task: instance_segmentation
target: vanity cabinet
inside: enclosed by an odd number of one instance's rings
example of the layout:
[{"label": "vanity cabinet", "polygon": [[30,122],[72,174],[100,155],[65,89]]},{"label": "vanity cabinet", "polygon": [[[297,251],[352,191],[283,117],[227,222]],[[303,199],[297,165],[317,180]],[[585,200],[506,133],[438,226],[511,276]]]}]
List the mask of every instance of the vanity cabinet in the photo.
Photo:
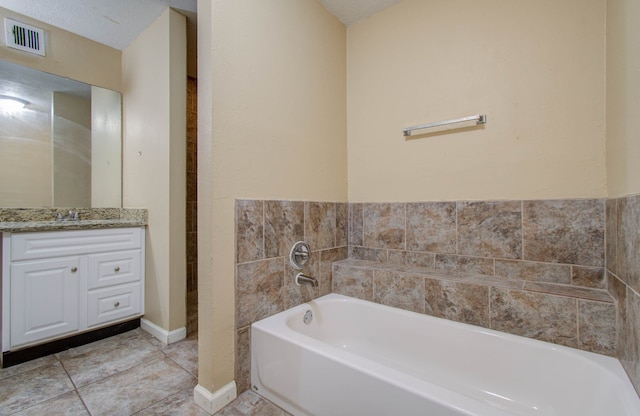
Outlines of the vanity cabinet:
[{"label": "vanity cabinet", "polygon": [[2,340],[3,352],[91,330],[141,316],[144,312],[144,283],[145,229],[141,227],[126,228],[20,233],[4,233],[2,240]]}]

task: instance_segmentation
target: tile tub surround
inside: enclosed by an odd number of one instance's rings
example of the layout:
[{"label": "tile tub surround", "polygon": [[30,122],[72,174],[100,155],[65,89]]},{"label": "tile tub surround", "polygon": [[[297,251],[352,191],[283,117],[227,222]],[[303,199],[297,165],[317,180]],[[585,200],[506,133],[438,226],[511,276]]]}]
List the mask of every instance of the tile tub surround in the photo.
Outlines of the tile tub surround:
[{"label": "tile tub surround", "polygon": [[[331,291],[473,324],[620,357],[636,388],[640,391],[640,259],[633,247],[640,247],[640,196],[609,200],[595,199],[520,201],[486,201],[335,204],[335,211],[329,206],[316,205],[305,211],[305,204],[327,204],[311,202],[237,200],[236,374],[241,391],[248,388],[250,323],[259,316],[271,314],[316,296],[306,286],[299,292],[285,285],[289,271],[283,250],[306,233],[332,233],[335,218],[335,247],[321,252],[309,266],[323,275],[331,275],[332,262],[345,259],[347,249],[351,261],[368,261],[344,274],[345,262],[339,263],[331,278],[331,286],[323,288],[321,294]],[[305,224],[305,215],[324,215],[330,220],[311,219]],[[326,236],[313,236],[315,242],[329,241]],[[348,233],[348,246],[343,244],[341,233]],[[527,320],[532,324],[524,326],[520,323]],[[254,281],[243,287],[238,283]]]},{"label": "tile tub surround", "polygon": [[606,236],[607,240],[606,261],[608,289],[618,304],[618,357],[640,395],[640,195],[632,195],[625,197],[608,199],[606,203]]},{"label": "tile tub surround", "polygon": [[[332,292],[332,264],[348,257],[348,204],[316,201],[236,200],[236,341],[236,381],[239,393],[250,387],[250,327],[251,323]],[[309,243],[312,251],[311,260],[302,272],[319,279],[319,287],[297,286],[293,280],[298,272],[289,265],[288,255],[293,244],[301,239]]]},{"label": "tile tub surround", "polygon": [[340,293],[432,315],[610,355],[617,355],[616,304],[606,291],[605,258],[606,201],[602,199],[567,199],[563,200],[426,202],[396,203],[357,203],[349,205],[349,258],[367,263],[338,263],[334,272],[334,292]]},{"label": "tile tub surround", "polygon": [[574,200],[422,202],[408,203],[349,203],[349,258],[423,267],[444,271],[458,271],[498,277],[602,289],[606,288],[604,268],[605,246],[605,199],[578,199]]},{"label": "tile tub surround", "polygon": [[441,271],[420,267],[349,259],[333,263],[333,292],[404,309],[523,336],[608,355],[616,355],[616,305],[611,295],[605,289],[582,288],[563,285],[458,272]]}]

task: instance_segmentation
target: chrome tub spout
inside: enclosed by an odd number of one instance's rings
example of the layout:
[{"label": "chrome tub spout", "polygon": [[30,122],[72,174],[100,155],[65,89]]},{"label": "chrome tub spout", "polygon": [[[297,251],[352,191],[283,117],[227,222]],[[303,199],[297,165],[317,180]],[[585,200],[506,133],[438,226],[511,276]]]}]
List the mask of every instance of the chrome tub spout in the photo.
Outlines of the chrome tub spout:
[{"label": "chrome tub spout", "polygon": [[305,275],[302,273],[298,273],[295,279],[295,283],[299,286],[304,284],[305,285],[309,285],[313,287],[318,287],[318,281],[316,278]]}]

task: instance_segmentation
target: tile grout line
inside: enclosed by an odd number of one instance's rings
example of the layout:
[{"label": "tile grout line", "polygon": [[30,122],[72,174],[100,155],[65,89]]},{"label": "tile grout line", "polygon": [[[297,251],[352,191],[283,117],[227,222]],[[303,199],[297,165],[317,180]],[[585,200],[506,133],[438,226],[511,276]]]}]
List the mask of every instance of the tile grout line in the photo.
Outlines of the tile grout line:
[{"label": "tile grout line", "polygon": [[492,297],[493,287],[490,286],[488,292],[488,309],[489,317],[488,315],[489,321],[489,329],[493,329],[493,325],[492,302]]},{"label": "tile grout line", "polygon": [[[16,412],[10,413],[13,414],[20,413],[32,408],[43,405],[46,403],[59,398],[64,395],[74,392],[82,402],[83,406],[89,415],[90,414],[86,405],[82,400],[76,386],[64,365],[58,356],[58,352],[50,354],[61,367],[74,389],[67,391],[63,392],[56,396],[51,397],[47,399],[37,403],[33,403],[33,404]],[[28,371],[35,370],[49,366],[43,365],[42,366],[36,367],[32,369],[19,372],[7,378],[15,377]]]},{"label": "tile grout line", "polygon": [[263,199],[261,202],[262,210],[262,216],[261,220],[262,224],[262,259],[267,259],[265,236],[266,232],[266,223],[265,219],[266,203]]},{"label": "tile grout line", "polygon": [[59,358],[58,353],[54,353],[56,354],[53,354],[55,358],[60,364],[65,373],[69,379],[74,388],[79,397],[78,388],[78,387],[69,373],[66,367],[61,359]]},{"label": "tile grout line", "polygon": [[524,200],[521,200],[520,204],[521,206],[521,257],[520,261],[525,261],[525,254],[524,233]]},{"label": "tile grout line", "polygon": [[[459,250],[459,222],[458,218],[459,214],[458,207],[458,202],[454,202],[455,208],[455,243],[456,247],[455,249],[455,253],[458,257],[460,255]],[[434,263],[435,261],[435,256],[434,258]]]},{"label": "tile grout line", "polygon": [[[71,389],[37,403],[25,403],[27,407],[17,411],[21,412],[34,407],[43,407],[47,408],[66,395],[73,397],[63,399],[65,404],[67,405],[66,410],[73,408],[79,409],[81,404],[88,416],[92,414],[85,399],[81,394],[80,390],[85,387],[107,380],[115,376],[120,376],[124,373],[131,371],[136,372],[136,368],[154,361],[155,360],[168,360],[178,369],[182,370],[192,382],[197,381],[197,377],[188,369],[170,355],[175,349],[171,350],[153,342],[152,338],[137,330],[134,335],[143,343],[150,346],[154,352],[155,358],[150,358],[132,366],[105,377],[82,386],[79,386],[74,380],[67,365],[73,362],[70,356],[70,360],[66,360],[57,353],[50,354],[51,361],[45,367],[50,367],[61,368],[69,381]],[[181,350],[188,353],[188,359],[191,358],[193,351],[190,344],[184,344],[177,350],[176,358],[182,358]],[[101,344],[92,350],[96,355],[106,357],[110,349],[105,350],[105,346]],[[78,361],[80,368],[85,367],[90,360],[87,356],[78,355]],[[176,391],[172,391],[160,400],[165,400],[178,393]],[[136,410],[136,414],[156,405],[155,402],[142,409]],[[46,365],[42,365],[32,369],[35,370]],[[37,376],[34,380],[41,380]],[[25,373],[23,370],[17,374]],[[104,340],[96,341],[97,342],[104,342]],[[159,352],[163,354],[156,354]]]},{"label": "tile grout line", "polygon": [[[404,235],[403,250],[407,252],[408,244],[408,234],[407,230],[408,230],[407,226],[408,220],[407,216],[408,217],[407,213],[408,209],[408,203],[404,203],[403,205],[404,209]],[[389,256],[387,252],[387,261]]]},{"label": "tile grout line", "polygon": [[333,237],[333,247],[336,247],[338,242],[338,236],[337,238],[338,230],[338,204],[339,203],[335,202],[333,203],[334,207],[334,223],[333,232],[334,230]]},{"label": "tile grout line", "polygon": [[92,416],[92,415],[88,406],[84,399],[81,395],[76,386],[75,392],[77,396],[81,402],[83,406],[87,412],[88,415]]},{"label": "tile grout line", "polygon": [[363,202],[361,205],[361,212],[360,214],[362,227],[361,234],[361,243],[362,247],[366,247],[365,244],[365,223],[364,219],[365,215],[365,205]]},{"label": "tile grout line", "polygon": [[[151,357],[125,369],[119,371],[113,374],[107,376],[100,379],[95,380],[82,386],[76,387],[78,390],[101,381],[105,380],[122,373],[139,367],[152,361],[157,358]],[[142,339],[150,345],[155,348],[161,353],[164,355],[166,355],[162,349],[148,340],[146,336],[142,334],[138,334]],[[72,380],[73,385],[75,385]]]},{"label": "tile grout line", "polygon": [[579,349],[581,347],[580,336],[580,316],[579,299],[576,298],[575,302],[576,314],[576,346],[577,344]]},{"label": "tile grout line", "polygon": [[170,356],[163,351],[162,351],[165,356],[166,359],[168,359],[188,374],[193,378],[194,378],[197,383],[197,377],[192,374],[191,372]]},{"label": "tile grout line", "polygon": [[[120,375],[125,372],[130,371],[136,368],[140,367],[157,359],[158,358],[150,358],[147,360],[145,360],[133,366],[110,375],[101,379],[92,382],[80,387],[83,388],[102,381],[107,380],[116,376]],[[193,378],[197,380],[197,377],[194,376],[187,370],[170,357],[167,354],[164,349],[156,345],[149,340],[148,337],[143,334],[139,334],[143,340],[153,347],[157,349],[162,355],[163,359],[168,359],[175,364],[181,369],[183,370]],[[76,388],[77,393],[82,402],[90,416],[92,416],[86,404],[79,391],[79,388]],[[155,405],[155,403],[150,405],[131,414],[130,416],[141,412]],[[167,398],[173,394],[169,394],[168,396],[158,399],[158,402]]]}]

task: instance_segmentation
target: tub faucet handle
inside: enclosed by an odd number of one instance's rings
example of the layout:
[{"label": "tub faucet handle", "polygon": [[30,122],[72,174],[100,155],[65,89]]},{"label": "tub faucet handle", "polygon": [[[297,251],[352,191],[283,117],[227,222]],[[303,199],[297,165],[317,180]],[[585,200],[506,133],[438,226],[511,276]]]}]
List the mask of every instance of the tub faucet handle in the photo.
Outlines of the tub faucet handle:
[{"label": "tub faucet handle", "polygon": [[305,266],[310,260],[311,255],[311,251],[310,246],[306,243],[302,241],[297,241],[292,247],[289,254],[289,260],[292,267],[296,270],[302,270]]}]

